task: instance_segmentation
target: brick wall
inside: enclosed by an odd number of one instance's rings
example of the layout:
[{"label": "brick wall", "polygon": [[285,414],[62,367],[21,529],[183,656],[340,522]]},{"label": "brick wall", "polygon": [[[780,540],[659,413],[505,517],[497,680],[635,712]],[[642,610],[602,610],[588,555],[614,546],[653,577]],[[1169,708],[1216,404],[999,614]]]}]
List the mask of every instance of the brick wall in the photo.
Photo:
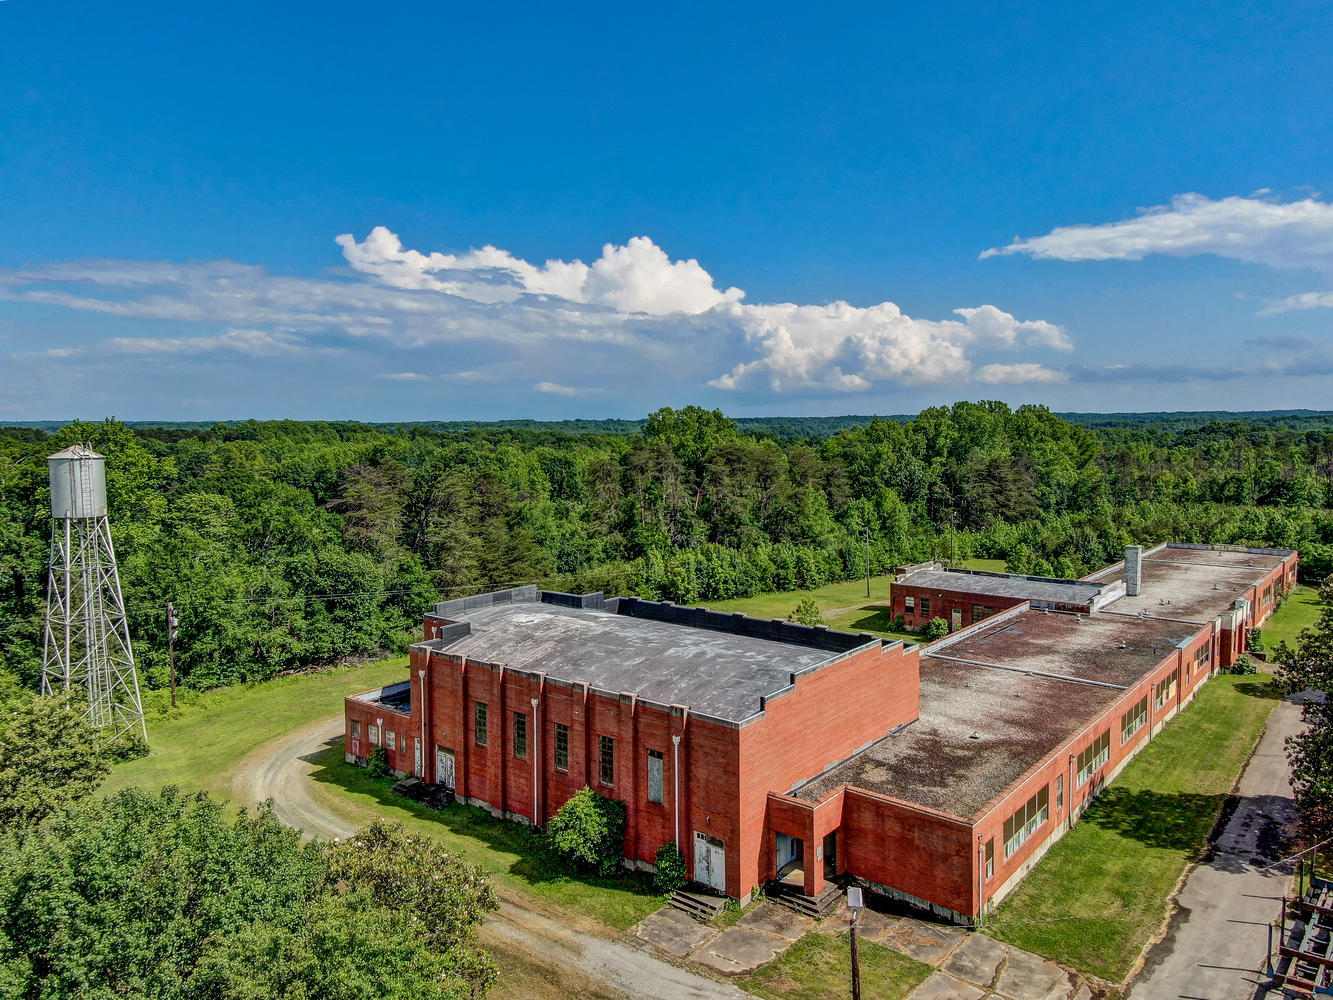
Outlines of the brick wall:
[{"label": "brick wall", "polygon": [[[349,762],[363,760],[369,757],[377,745],[385,747],[390,768],[406,774],[412,774],[414,761],[414,746],[412,740],[414,728],[410,715],[380,705],[359,701],[353,696],[345,699],[345,755]],[[387,733],[393,733],[395,746],[392,750],[387,744]],[[359,724],[359,737],[353,734],[353,720]],[[372,730],[376,730],[378,742],[372,741]]]},{"label": "brick wall", "polygon": [[[992,608],[994,613],[1024,604],[1026,599],[988,595],[981,595],[895,584],[892,588],[891,608],[893,616],[903,615],[907,627],[920,628],[936,617],[943,618],[952,624],[954,610],[958,609],[961,614],[961,627],[973,625],[973,605],[979,605]],[[906,609],[906,599],[909,595],[914,599],[914,612],[909,613]],[[930,612],[924,615],[921,610],[923,598],[930,602]]]}]

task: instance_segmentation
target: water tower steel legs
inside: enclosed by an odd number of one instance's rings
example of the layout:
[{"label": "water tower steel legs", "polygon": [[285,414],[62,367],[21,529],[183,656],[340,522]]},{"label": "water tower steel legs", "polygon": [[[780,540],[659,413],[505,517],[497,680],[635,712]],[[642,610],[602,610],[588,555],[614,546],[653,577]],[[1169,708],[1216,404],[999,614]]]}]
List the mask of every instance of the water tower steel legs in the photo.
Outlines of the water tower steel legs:
[{"label": "water tower steel legs", "polygon": [[135,730],[146,739],[141,699],[108,519],[103,517],[53,519],[48,582],[48,603],[43,645],[42,693],[51,694],[81,687],[87,695],[89,721],[112,742]]}]

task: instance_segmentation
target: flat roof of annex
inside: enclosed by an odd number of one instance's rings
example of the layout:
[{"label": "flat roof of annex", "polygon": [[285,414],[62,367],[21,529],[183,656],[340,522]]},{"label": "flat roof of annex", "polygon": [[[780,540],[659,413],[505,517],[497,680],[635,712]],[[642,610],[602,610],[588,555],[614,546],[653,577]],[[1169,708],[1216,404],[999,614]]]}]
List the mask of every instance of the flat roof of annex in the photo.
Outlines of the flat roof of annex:
[{"label": "flat roof of annex", "polygon": [[1097,582],[1059,579],[964,569],[931,569],[912,570],[895,581],[895,586],[913,587],[942,593],[949,592],[969,594],[982,598],[989,596],[1008,598],[1053,604],[1091,606],[1113,581]]},{"label": "flat roof of annex", "polygon": [[[1228,610],[1253,587],[1295,553],[1290,550],[1192,545],[1183,543],[1168,543],[1144,552],[1142,562],[1142,586],[1140,595],[1122,597],[1105,610],[1117,615],[1149,615],[1201,623],[1214,620]],[[1124,564],[1119,563],[1085,579],[1091,582],[1109,582],[1123,576]]]},{"label": "flat roof of annex", "polygon": [[581,684],[612,695],[630,691],[641,701],[664,707],[685,706],[691,714],[737,726],[763,713],[766,700],[792,689],[798,675],[825,666],[863,649],[897,644],[866,633],[858,634],[632,598],[558,594],[530,587],[439,604],[428,620],[443,624],[439,638],[418,645],[515,670],[545,674],[550,681]]}]

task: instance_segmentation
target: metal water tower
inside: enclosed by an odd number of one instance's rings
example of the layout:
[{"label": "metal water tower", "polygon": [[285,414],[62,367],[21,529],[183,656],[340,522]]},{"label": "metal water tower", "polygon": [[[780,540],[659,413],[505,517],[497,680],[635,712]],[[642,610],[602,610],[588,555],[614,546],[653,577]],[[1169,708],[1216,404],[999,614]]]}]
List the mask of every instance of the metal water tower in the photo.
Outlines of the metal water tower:
[{"label": "metal water tower", "polygon": [[87,695],[89,721],[112,742],[136,731],[146,738],[141,699],[107,513],[104,457],[85,446],[74,445],[49,457],[52,526],[46,618],[43,645],[42,693],[49,694],[81,687]]}]

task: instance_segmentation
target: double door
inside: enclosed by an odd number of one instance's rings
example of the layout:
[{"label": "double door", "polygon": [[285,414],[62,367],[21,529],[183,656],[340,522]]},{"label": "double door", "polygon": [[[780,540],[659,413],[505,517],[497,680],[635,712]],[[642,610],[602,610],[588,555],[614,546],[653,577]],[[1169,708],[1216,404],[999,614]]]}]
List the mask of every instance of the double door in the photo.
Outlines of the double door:
[{"label": "double door", "polygon": [[725,848],[722,841],[696,830],[695,835],[694,870],[694,880],[719,891],[726,892]]}]

